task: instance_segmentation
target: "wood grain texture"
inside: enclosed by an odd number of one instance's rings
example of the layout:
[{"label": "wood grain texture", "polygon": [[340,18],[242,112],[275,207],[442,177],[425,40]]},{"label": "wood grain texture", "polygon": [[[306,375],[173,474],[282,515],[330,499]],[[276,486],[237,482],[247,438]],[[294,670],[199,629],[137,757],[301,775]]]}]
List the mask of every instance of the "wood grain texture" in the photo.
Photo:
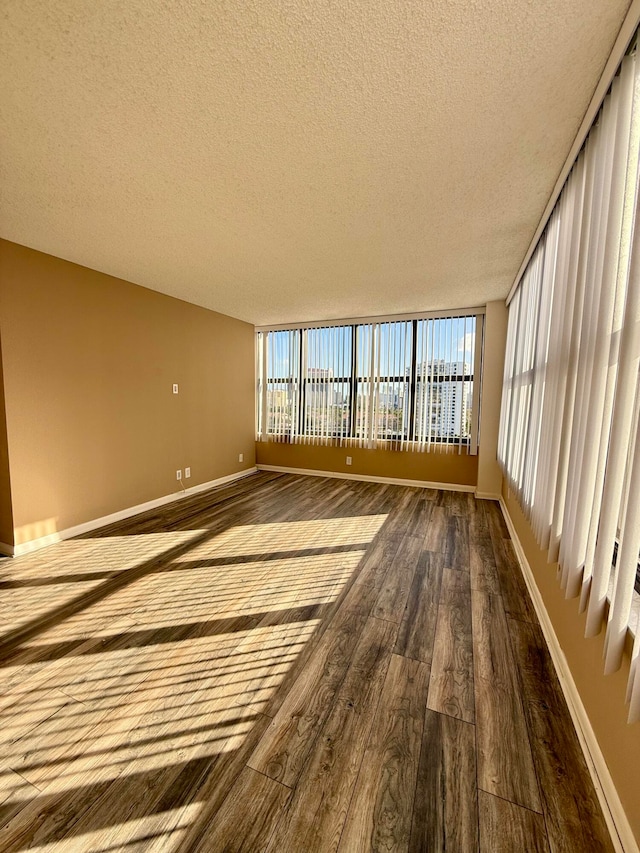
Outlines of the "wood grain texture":
[{"label": "wood grain texture", "polygon": [[425,536],[432,512],[433,507],[431,502],[423,500],[421,495],[418,495],[416,501],[412,503],[412,507],[411,511],[407,513],[407,517],[404,525],[404,531],[406,535],[416,536],[422,538]]},{"label": "wood grain texture", "polygon": [[455,515],[451,515],[447,521],[445,548],[443,560],[445,568],[455,569],[469,572],[470,568],[469,525],[468,518]]},{"label": "wood grain texture", "polygon": [[478,762],[478,784],[483,790],[535,811],[541,812],[541,804],[515,664],[511,649],[508,629],[501,598],[472,590],[474,668]]},{"label": "wood grain texture", "polygon": [[372,615],[380,619],[400,623],[402,619],[415,573],[423,551],[423,537],[407,534],[402,540],[393,560],[393,572],[391,577],[387,576],[372,610]]},{"label": "wood grain texture", "polygon": [[486,501],[486,509],[495,562],[505,613],[510,617],[537,624],[537,618],[512,544],[508,532],[505,533],[505,524],[499,504],[493,501]]},{"label": "wood grain texture", "polygon": [[424,551],[420,556],[409,593],[398,636],[395,653],[430,664],[432,660],[442,577],[442,556],[434,552]]},{"label": "wood grain texture", "polygon": [[315,747],[298,781],[290,806],[279,820],[268,849],[272,853],[279,853],[284,850],[303,850],[307,853],[323,853],[337,848],[381,694],[395,641],[396,625],[370,617],[354,652],[353,661]]},{"label": "wood grain texture", "polygon": [[227,853],[259,853],[266,849],[275,825],[291,796],[291,790],[277,782],[245,766],[239,775],[220,808],[212,818],[205,835],[195,844],[190,844],[188,848],[191,853],[212,853],[216,851]]},{"label": "wood grain texture", "polygon": [[38,788],[31,784],[23,777],[6,766],[0,763],[0,806],[7,802],[11,803],[11,807],[2,809],[3,821],[8,822],[11,818],[25,807],[30,801],[38,796],[39,792]]},{"label": "wood grain texture", "polygon": [[360,589],[360,594],[365,586],[379,591],[382,587],[387,574],[394,561],[402,540],[402,534],[391,530],[385,523],[385,529],[376,539],[362,560],[357,577],[354,582]]},{"label": "wood grain texture", "polygon": [[[214,764],[197,780],[192,776],[187,783],[189,793],[183,797],[185,810],[190,808],[194,802],[198,804],[197,814],[189,820],[183,821],[188,825],[181,843],[180,852],[187,851],[194,847],[202,846],[208,835],[211,822],[226,798],[229,791],[237,779],[249,756],[266,729],[270,718],[263,716],[258,716],[253,726],[236,750],[216,756]],[[174,819],[178,822],[182,815],[178,812]],[[170,802],[170,795],[165,794],[165,798]],[[169,844],[167,849],[174,849]]]},{"label": "wood grain texture", "polygon": [[509,530],[504,517],[502,513],[499,501],[493,500],[484,500],[483,503],[487,515],[487,519],[490,520],[496,534],[499,538],[508,539],[510,538]]},{"label": "wood grain texture", "polygon": [[426,710],[417,782],[412,826],[408,850],[412,853],[455,851],[459,853],[475,853],[478,849],[478,831],[475,736],[473,725],[433,711]]},{"label": "wood grain texture", "polygon": [[492,594],[500,594],[501,590],[493,546],[486,515],[485,500],[476,500],[469,521],[470,564],[471,588]]},{"label": "wood grain texture", "polygon": [[0,643],[0,849],[9,853],[26,849],[186,853],[209,850],[332,851],[423,850],[544,850],[545,836],[552,851],[611,851],[597,799],[528,597],[498,504],[468,494],[264,472],[120,522],[7,563],[0,585],[0,609],[9,614]]},{"label": "wood grain texture", "polygon": [[447,491],[445,498],[445,505],[448,509],[449,515],[468,519],[470,514],[474,510],[475,498],[472,492],[465,492]]},{"label": "wood grain texture", "polygon": [[536,769],[538,775],[546,825],[552,850],[573,853],[586,850],[610,853],[613,849],[597,797],[589,778],[587,766],[540,628],[517,620],[509,620],[509,627],[520,665],[518,669]]},{"label": "wood grain texture", "polygon": [[423,730],[424,714],[428,685],[428,665],[393,655],[391,660],[355,789],[338,849],[343,853],[359,850],[370,850],[379,853],[390,851],[405,851],[408,845],[411,827],[415,789]]},{"label": "wood grain texture", "polygon": [[472,723],[475,718],[473,659],[473,643],[470,598],[470,581],[468,573],[445,568],[443,572],[431,669],[428,702],[429,708]]},{"label": "wood grain texture", "polygon": [[[479,803],[480,853],[549,853],[544,816],[480,790],[478,794]],[[581,848],[585,851],[590,848]]]},{"label": "wood grain texture", "polygon": [[447,510],[443,507],[435,504],[432,508],[425,533],[424,544],[425,550],[443,553],[447,533],[448,521],[449,516]]},{"label": "wood grain texture", "polygon": [[324,635],[312,659],[294,684],[248,763],[254,769],[290,787],[296,783],[317,736],[329,713],[334,697],[344,678],[352,659],[354,650],[366,620],[364,616],[359,620],[351,619],[345,624],[330,628]]}]

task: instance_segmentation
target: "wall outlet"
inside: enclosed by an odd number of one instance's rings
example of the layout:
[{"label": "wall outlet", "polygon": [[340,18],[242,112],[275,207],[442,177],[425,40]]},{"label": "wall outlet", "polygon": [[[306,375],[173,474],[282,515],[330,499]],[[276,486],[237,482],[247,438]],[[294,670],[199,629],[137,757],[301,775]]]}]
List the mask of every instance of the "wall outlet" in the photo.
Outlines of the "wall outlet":
[{"label": "wall outlet", "polygon": [[191,477],[191,471],[190,467],[186,467],[185,470],[185,479],[187,479]]},{"label": "wall outlet", "polygon": [[179,392],[179,388],[177,383],[174,383],[173,386],[173,394],[178,394]]},{"label": "wall outlet", "polygon": [[244,460],[244,454],[242,453],[240,453],[238,459],[238,460],[241,464]]},{"label": "wall outlet", "polygon": [[176,480],[179,481],[182,479],[182,471],[181,469],[177,469],[176,472]]},{"label": "wall outlet", "polygon": [[351,464],[352,466],[352,458],[351,456],[347,456],[346,459],[346,465],[350,466]]}]

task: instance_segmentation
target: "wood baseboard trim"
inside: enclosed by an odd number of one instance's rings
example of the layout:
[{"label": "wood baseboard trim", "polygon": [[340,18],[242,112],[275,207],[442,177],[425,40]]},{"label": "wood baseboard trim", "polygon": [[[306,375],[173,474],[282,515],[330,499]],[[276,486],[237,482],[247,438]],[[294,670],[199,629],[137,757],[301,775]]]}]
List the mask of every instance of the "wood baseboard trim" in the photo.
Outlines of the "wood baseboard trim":
[{"label": "wood baseboard trim", "polygon": [[10,557],[14,556],[14,546],[6,544],[7,543],[0,542],[0,555]]},{"label": "wood baseboard trim", "polygon": [[311,469],[307,469],[257,464],[258,470],[295,474],[307,476],[317,476],[386,484],[410,486],[422,488],[432,488],[444,490],[468,492],[475,492],[475,487],[467,485],[446,483],[418,480],[395,478],[372,475],[359,474]]},{"label": "wood baseboard trim", "polygon": [[530,566],[503,497],[499,496],[499,501],[529,593],[537,615],[576,730],[613,843],[617,853],[640,853],[639,848],[599,745],[580,695],[550,619]]},{"label": "wood baseboard trim", "polygon": [[475,492],[475,496],[477,499],[488,500],[501,501],[501,495],[487,492],[481,492],[477,490]]},{"label": "wood baseboard trim", "polygon": [[4,546],[8,551],[2,551],[2,543],[0,543],[0,550],[8,556],[20,556],[40,549],[47,546],[88,532],[135,515],[188,497],[234,481],[256,473],[258,469],[254,466],[248,469],[191,487],[183,491],[164,496],[69,528],[14,546]]}]

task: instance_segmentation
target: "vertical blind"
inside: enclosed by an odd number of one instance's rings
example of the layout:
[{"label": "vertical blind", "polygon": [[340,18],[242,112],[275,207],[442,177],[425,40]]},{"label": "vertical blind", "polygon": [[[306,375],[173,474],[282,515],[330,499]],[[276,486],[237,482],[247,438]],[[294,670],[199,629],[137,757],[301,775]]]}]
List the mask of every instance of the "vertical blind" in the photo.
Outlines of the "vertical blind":
[{"label": "vertical blind", "polygon": [[606,626],[605,673],[619,669],[629,635],[635,633],[628,693],[630,722],[640,719],[639,629],[640,477],[640,224],[637,220],[640,143],[640,77],[635,51],[624,60],[510,304],[498,456],[511,490],[516,494],[541,547],[548,550],[549,561],[559,564],[559,580],[568,597],[579,596],[581,609],[587,611],[586,634],[591,637]]},{"label": "vertical blind", "polygon": [[318,444],[333,443],[372,448],[382,445],[403,449],[477,452],[478,383],[474,381],[482,340],[482,314],[469,313],[453,316],[352,323],[318,327],[265,330],[257,332],[256,359],[257,390],[256,431],[258,440]]}]

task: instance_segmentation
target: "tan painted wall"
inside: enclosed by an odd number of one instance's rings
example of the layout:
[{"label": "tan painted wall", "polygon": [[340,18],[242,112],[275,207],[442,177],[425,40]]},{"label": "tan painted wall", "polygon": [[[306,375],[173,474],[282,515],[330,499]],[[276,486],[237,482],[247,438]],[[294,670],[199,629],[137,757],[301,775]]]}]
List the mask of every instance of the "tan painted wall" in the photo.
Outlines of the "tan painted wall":
[{"label": "tan painted wall", "polygon": [[[175,469],[191,466],[192,478],[185,484],[192,486],[254,466],[254,329],[248,324],[5,241],[0,242],[0,313],[14,524],[18,543],[109,514],[177,491]],[[179,395],[172,394],[172,383],[179,383]]]},{"label": "tan painted wall", "polygon": [[603,672],[603,653],[604,631],[596,638],[584,639],[585,617],[578,613],[577,599],[566,600],[556,578],[557,564],[548,565],[545,554],[538,547],[530,527],[515,498],[511,496],[505,483],[502,494],[532,570],[539,590],[608,766],[615,785],[636,838],[640,842],[640,723],[629,725],[626,721],[628,708],[625,704],[625,689],[629,671],[628,662],[617,673],[604,677]]},{"label": "tan painted wall", "polygon": [[[318,445],[287,444],[275,442],[256,442],[256,460],[258,464],[365,475],[405,479],[412,479],[475,486],[477,473],[477,457],[454,453],[424,453],[378,449],[352,448]],[[346,455],[352,456],[352,466],[346,466]]]},{"label": "tan painted wall", "polygon": [[483,376],[481,390],[481,422],[478,458],[478,469],[477,490],[480,495],[491,496],[500,496],[502,484],[502,473],[497,461],[497,450],[506,342],[508,313],[506,305],[503,301],[491,302],[486,305],[484,332]]}]

